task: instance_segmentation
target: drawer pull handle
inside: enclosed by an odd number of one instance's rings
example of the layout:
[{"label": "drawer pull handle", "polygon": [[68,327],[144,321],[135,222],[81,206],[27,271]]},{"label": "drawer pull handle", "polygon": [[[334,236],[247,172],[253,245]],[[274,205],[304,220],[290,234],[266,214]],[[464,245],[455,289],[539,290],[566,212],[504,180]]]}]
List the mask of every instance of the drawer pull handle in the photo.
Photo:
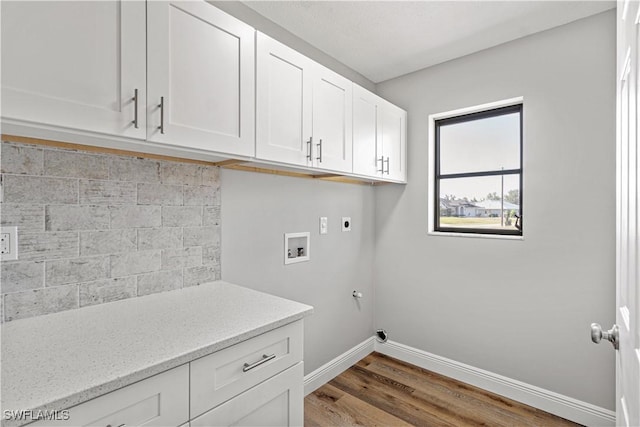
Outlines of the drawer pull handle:
[{"label": "drawer pull handle", "polygon": [[247,372],[271,360],[275,358],[277,356],[274,354],[269,355],[263,354],[262,359],[252,364],[245,363],[243,368],[243,372]]}]

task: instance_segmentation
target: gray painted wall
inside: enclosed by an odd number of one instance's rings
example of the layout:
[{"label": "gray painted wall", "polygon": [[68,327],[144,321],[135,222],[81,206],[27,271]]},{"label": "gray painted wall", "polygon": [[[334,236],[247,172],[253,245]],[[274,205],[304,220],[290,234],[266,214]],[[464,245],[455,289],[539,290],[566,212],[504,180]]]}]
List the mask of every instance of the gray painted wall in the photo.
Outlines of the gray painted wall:
[{"label": "gray painted wall", "polygon": [[[224,226],[222,233],[222,278],[227,281],[312,305],[315,314],[305,319],[305,342],[304,346],[305,374],[310,372],[373,335],[373,280],[372,276],[374,241],[374,188],[365,186],[242,172],[222,169],[221,173],[222,219]],[[311,261],[294,264],[284,265],[284,232],[311,232]],[[319,216],[328,216],[329,233],[321,236],[319,232]],[[340,221],[343,216],[350,216],[353,224],[351,232],[340,231]],[[365,295],[357,302],[350,294],[355,288]]]},{"label": "gray painted wall", "polygon": [[[614,352],[610,345],[593,346],[589,337],[589,324],[596,321],[609,327],[614,321],[615,273],[615,13],[611,11],[377,85],[380,95],[408,110],[408,186],[384,186],[376,190],[375,317],[376,327],[386,327],[392,340],[610,409],[614,409]],[[427,115],[524,95],[524,242],[427,235]]]},{"label": "gray painted wall", "polygon": [[249,7],[239,1],[231,1],[227,0],[217,1],[209,0],[209,2],[227,13],[248,24],[263,33],[294,49],[317,62],[352,81],[371,91],[375,91],[375,84],[362,75],[315,47],[261,15]]}]

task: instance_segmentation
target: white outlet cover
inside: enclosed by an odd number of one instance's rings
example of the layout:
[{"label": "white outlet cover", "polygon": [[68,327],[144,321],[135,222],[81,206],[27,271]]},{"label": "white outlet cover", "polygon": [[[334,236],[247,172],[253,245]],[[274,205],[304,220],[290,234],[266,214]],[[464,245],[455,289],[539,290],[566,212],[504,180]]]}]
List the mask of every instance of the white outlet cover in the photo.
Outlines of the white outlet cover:
[{"label": "white outlet cover", "polygon": [[7,235],[8,241],[2,242],[2,246],[8,248],[8,253],[0,253],[0,261],[18,260],[18,248],[17,231],[17,227],[0,227],[0,235]]},{"label": "white outlet cover", "polygon": [[342,222],[341,220],[342,227],[342,231],[344,232],[351,231],[352,222],[350,217],[342,217]]},{"label": "white outlet cover", "polygon": [[319,232],[321,235],[324,234],[328,234],[328,218],[326,217],[320,217],[319,222]]}]

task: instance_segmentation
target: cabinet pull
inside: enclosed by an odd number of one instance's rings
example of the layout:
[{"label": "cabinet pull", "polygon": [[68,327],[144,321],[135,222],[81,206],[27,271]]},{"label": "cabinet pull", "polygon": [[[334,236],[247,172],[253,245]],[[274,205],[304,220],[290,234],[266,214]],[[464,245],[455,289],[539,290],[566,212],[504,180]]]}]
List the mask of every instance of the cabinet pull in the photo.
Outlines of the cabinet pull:
[{"label": "cabinet pull", "polygon": [[309,162],[313,161],[312,160],[312,135],[309,140],[307,142],[307,156],[306,156]]},{"label": "cabinet pull", "polygon": [[160,103],[158,106],[160,109],[160,126],[157,128],[159,129],[161,134],[164,134],[164,97],[161,97],[160,99]]},{"label": "cabinet pull", "polygon": [[132,99],[134,103],[134,119],[132,122],[136,130],[139,126],[138,125],[138,88],[134,89],[134,95]]},{"label": "cabinet pull", "polygon": [[320,139],[318,144],[317,145],[319,149],[319,157],[315,158],[321,163],[322,163],[322,139]]},{"label": "cabinet pull", "polygon": [[243,368],[243,372],[247,372],[271,360],[275,358],[277,356],[274,354],[269,355],[263,354],[262,358],[258,361],[251,364],[247,363],[245,363]]},{"label": "cabinet pull", "polygon": [[377,162],[380,161],[381,165],[381,169],[376,171],[378,172],[382,172],[380,173],[384,174],[384,157],[382,156],[378,159],[380,160],[376,160],[376,168],[377,166]]},{"label": "cabinet pull", "polygon": [[[387,157],[385,161],[387,165],[386,174],[388,175],[390,174],[389,169],[389,157]],[[384,166],[383,164],[383,168],[384,170]]]}]

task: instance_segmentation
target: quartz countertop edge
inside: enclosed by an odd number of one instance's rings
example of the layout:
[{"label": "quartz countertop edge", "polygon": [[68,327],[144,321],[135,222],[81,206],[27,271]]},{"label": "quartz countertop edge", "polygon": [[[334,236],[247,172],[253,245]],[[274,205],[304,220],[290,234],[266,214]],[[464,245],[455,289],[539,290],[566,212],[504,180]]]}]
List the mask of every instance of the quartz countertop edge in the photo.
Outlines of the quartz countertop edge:
[{"label": "quartz countertop edge", "polygon": [[[66,409],[184,364],[303,318],[314,311],[310,306],[221,281],[217,281],[193,287],[32,318],[8,322],[2,325],[2,410],[17,410],[48,411]],[[15,427],[32,422],[5,419],[3,412],[2,427]],[[25,387],[32,384],[34,388],[26,391]],[[98,360],[90,360],[91,356],[97,356]]]}]

